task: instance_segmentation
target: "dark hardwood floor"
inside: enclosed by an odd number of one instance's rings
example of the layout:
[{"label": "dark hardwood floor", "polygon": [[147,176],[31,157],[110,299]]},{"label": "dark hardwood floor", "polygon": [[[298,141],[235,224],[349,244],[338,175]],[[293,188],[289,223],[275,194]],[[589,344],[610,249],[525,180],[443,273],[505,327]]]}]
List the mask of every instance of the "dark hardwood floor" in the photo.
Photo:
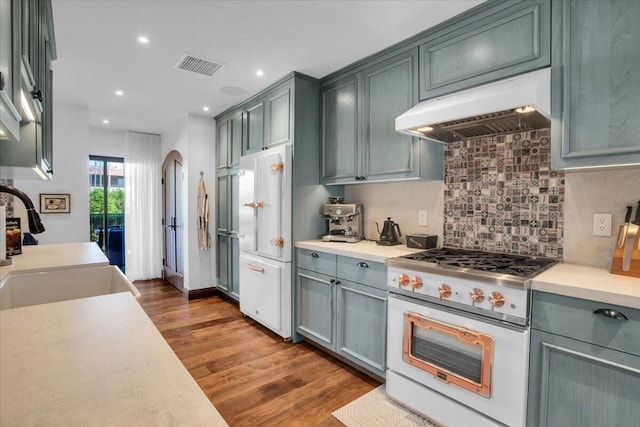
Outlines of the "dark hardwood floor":
[{"label": "dark hardwood floor", "polygon": [[278,336],[242,314],[236,304],[220,296],[216,296],[188,301],[168,282],[161,280],[135,282],[142,295],[141,305],[188,370],[230,426],[343,426],[340,422],[331,416],[332,412],[378,386],[378,382],[305,343],[286,343]]}]

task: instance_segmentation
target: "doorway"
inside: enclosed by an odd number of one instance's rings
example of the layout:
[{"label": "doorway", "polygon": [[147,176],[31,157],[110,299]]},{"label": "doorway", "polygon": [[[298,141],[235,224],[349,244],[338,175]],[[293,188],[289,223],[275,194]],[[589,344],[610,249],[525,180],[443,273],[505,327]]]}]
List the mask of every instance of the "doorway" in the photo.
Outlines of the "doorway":
[{"label": "doorway", "polygon": [[177,288],[182,291],[184,290],[183,283],[184,272],[183,259],[183,218],[182,209],[183,171],[182,169],[183,159],[179,152],[174,150],[168,154],[163,164],[162,187],[163,185],[163,216],[162,223],[164,231],[164,243],[163,268],[165,279]]},{"label": "doorway", "polygon": [[90,215],[90,241],[96,242],[107,256],[111,265],[117,265],[124,273],[125,269],[125,247],[124,234],[125,230],[124,209],[124,158],[97,156],[90,155],[89,160],[89,181],[90,201],[89,205]]}]

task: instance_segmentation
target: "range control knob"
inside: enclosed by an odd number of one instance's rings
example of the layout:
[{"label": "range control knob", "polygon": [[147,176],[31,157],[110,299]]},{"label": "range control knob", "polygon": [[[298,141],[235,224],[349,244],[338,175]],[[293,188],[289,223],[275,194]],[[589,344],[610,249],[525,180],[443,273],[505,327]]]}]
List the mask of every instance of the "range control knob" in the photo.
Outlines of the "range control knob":
[{"label": "range control knob", "polygon": [[439,298],[442,299],[446,299],[450,297],[452,292],[451,293],[451,289],[450,285],[446,284],[441,284],[439,287]]},{"label": "range control knob", "polygon": [[505,303],[505,296],[498,292],[492,292],[490,297],[489,299],[492,306],[497,307],[502,307]]},{"label": "range control knob", "polygon": [[474,288],[470,293],[470,297],[474,304],[475,303],[479,303],[483,302],[485,298],[484,293],[480,288]]},{"label": "range control knob", "polygon": [[413,288],[414,289],[419,289],[423,287],[423,281],[421,277],[417,276],[411,280],[411,285]]},{"label": "range control knob", "polygon": [[406,274],[401,274],[398,278],[398,284],[401,286],[408,286],[410,282],[410,279],[408,275]]}]

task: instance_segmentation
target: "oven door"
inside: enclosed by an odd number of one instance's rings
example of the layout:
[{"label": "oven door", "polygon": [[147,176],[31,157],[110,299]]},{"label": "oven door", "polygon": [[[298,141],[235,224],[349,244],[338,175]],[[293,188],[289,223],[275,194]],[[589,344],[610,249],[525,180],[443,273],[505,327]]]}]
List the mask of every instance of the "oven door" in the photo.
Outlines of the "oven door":
[{"label": "oven door", "polygon": [[404,312],[403,348],[403,360],[408,363],[422,370],[431,374],[436,378],[447,383],[456,385],[470,391],[487,397],[491,396],[491,370],[493,357],[494,341],[492,336],[456,325],[450,324],[426,317],[414,312]]},{"label": "oven door", "polygon": [[[388,301],[387,360],[389,370],[407,379],[475,410],[501,423],[511,426],[524,426],[526,417],[526,393],[528,369],[529,330],[516,327],[504,326],[492,321],[431,303],[390,293]],[[397,400],[402,401],[402,396],[392,396]],[[431,414],[437,420],[437,414]]]}]

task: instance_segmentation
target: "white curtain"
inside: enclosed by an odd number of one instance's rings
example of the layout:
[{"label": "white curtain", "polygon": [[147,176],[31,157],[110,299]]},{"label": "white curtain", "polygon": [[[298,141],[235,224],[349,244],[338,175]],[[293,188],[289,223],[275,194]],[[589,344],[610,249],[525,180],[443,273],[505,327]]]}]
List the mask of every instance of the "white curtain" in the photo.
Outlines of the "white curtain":
[{"label": "white curtain", "polygon": [[133,132],[126,132],[125,139],[125,222],[126,276],[131,280],[142,280],[162,277],[162,258],[163,248],[161,219],[162,213],[161,166],[160,154],[161,148],[159,135],[148,134]]}]

